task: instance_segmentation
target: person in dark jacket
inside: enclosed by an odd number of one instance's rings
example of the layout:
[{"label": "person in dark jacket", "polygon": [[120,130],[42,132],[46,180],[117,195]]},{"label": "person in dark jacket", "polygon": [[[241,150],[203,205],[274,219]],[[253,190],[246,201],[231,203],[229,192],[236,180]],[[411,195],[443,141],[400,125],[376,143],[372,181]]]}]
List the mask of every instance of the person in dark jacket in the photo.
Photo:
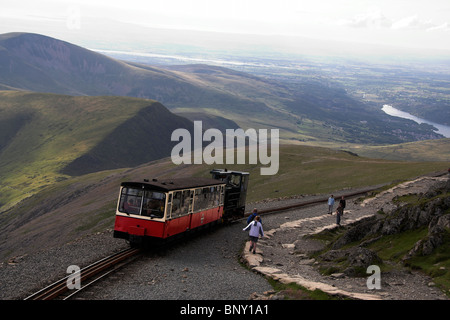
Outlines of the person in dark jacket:
[{"label": "person in dark jacket", "polygon": [[342,196],[339,202],[340,206],[341,204],[342,210],[342,215],[344,214],[344,210],[346,206],[346,202],[344,198],[344,196]]},{"label": "person in dark jacket", "polygon": [[[251,223],[249,222],[252,222],[257,215],[258,217],[258,213],[256,208],[254,208],[252,214],[248,217],[247,221],[247,225]],[[262,222],[261,217],[259,221],[261,224]]]},{"label": "person in dark jacket", "polygon": [[339,227],[341,224],[340,225],[341,217],[343,214],[343,208],[341,204],[339,204],[337,209],[336,212],[336,223]]}]

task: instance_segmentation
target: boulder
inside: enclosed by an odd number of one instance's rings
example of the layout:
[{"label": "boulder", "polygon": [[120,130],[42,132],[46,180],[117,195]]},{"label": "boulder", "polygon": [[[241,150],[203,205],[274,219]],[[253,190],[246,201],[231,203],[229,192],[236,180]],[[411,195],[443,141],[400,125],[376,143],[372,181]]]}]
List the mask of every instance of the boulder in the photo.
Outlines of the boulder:
[{"label": "boulder", "polygon": [[444,243],[445,237],[447,231],[450,227],[450,214],[446,214],[439,217],[433,218],[428,227],[429,230],[427,236],[423,239],[419,240],[403,259],[405,261],[409,259],[414,256],[420,256],[429,255],[438,247]]},{"label": "boulder", "polygon": [[359,221],[356,225],[351,228],[332,245],[332,250],[336,250],[348,244],[353,242],[362,240],[366,236],[377,232],[380,227],[380,221],[378,221],[377,217],[369,217]]},{"label": "boulder", "polygon": [[364,274],[370,265],[382,264],[382,259],[373,251],[369,249],[360,247],[352,247],[354,248],[335,250],[331,250],[319,256],[322,266],[326,268],[328,267],[336,273],[344,273],[351,276]]}]

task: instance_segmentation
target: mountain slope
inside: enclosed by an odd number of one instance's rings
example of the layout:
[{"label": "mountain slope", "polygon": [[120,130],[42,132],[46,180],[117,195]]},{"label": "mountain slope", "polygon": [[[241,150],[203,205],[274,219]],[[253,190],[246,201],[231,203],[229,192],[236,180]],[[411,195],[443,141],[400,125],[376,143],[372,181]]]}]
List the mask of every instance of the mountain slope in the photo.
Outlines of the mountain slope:
[{"label": "mountain slope", "polygon": [[3,91],[0,95],[0,135],[0,211],[4,210],[11,205],[37,192],[46,186],[67,178],[67,175],[78,175],[90,172],[133,166],[169,156],[172,148],[171,135],[176,128],[185,128],[191,132],[194,126],[191,121],[171,113],[161,104],[152,100],[120,97],[81,97],[25,92]]},{"label": "mountain slope", "polygon": [[272,80],[220,67],[201,65],[181,66],[162,68],[119,61],[63,41],[35,34],[15,33],[0,35],[0,88],[28,90],[76,95],[112,95],[127,96],[157,100],[172,111],[185,113],[204,113],[225,118],[234,121],[243,128],[280,128],[280,135],[284,141],[299,141],[303,143],[319,144],[326,140],[336,144],[354,143],[363,144],[388,144],[436,138],[440,137],[428,127],[420,126],[413,122],[387,116],[380,110],[351,98],[343,89],[337,89],[326,85],[304,81]]},{"label": "mountain slope", "polygon": [[[142,73],[139,69],[97,53],[63,41],[36,34],[22,33],[0,34],[0,82],[3,86],[39,92],[45,92],[75,95],[134,95],[129,93],[134,90],[137,95],[141,89],[135,84],[140,82],[139,77]],[[171,75],[158,70],[146,69],[145,74],[145,81],[175,81]],[[152,95],[150,90],[147,95]],[[137,78],[133,81],[133,77]]]},{"label": "mountain slope", "polygon": [[193,123],[182,117],[173,114],[158,102],[143,108],[132,117],[122,123],[118,126],[91,150],[76,159],[65,167],[61,172],[70,175],[76,175],[125,167],[134,167],[144,163],[170,156],[172,149],[177,142],[171,142],[171,135],[174,130],[181,128],[186,128],[191,133],[193,129]]},{"label": "mountain slope", "polygon": [[358,154],[358,155],[372,158],[387,159],[405,161],[450,161],[450,138],[421,141],[399,144],[383,146],[361,146],[353,148],[349,148],[349,150]]},{"label": "mountain slope", "polygon": [[207,85],[192,82],[175,72],[148,66],[128,64],[63,41],[36,34],[20,33],[0,35],[0,87],[34,91],[74,95],[112,95],[136,97],[157,100],[169,108],[214,109],[219,112],[239,112],[246,114],[257,112],[272,112],[264,103],[256,103],[245,97],[240,97]]}]

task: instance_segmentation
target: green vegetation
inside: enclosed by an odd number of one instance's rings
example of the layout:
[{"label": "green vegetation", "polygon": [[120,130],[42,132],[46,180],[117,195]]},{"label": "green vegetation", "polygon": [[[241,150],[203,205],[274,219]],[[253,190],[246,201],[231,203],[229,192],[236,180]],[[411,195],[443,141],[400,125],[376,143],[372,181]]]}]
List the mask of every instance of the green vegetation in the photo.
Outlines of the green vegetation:
[{"label": "green vegetation", "polygon": [[408,266],[413,269],[417,270],[421,270],[427,273],[431,277],[433,278],[434,283],[447,293],[450,298],[450,230],[447,230],[444,240],[444,244],[439,247],[434,251],[432,255],[422,256],[418,256],[414,257],[408,262]]},{"label": "green vegetation", "polygon": [[[382,272],[388,272],[397,269],[409,268],[423,272],[431,277],[434,283],[448,295],[450,294],[450,231],[447,231],[443,245],[439,246],[433,253],[429,255],[415,256],[406,262],[402,260],[419,240],[426,238],[429,228],[424,227],[414,230],[410,230],[397,234],[383,236],[366,248],[373,250],[384,261],[378,264]],[[349,267],[347,259],[344,257],[333,261],[332,266],[328,265],[319,268],[320,272],[325,275],[341,272]],[[314,237],[314,239],[322,240],[326,243],[332,244],[349,229],[341,228],[338,232],[330,231]],[[341,249],[346,249],[357,246],[362,242],[369,239],[364,239],[347,245]],[[367,276],[365,267],[355,271],[354,275]],[[314,255],[318,256],[329,250],[329,247]]]},{"label": "green vegetation", "polygon": [[[422,215],[422,220],[428,213],[440,217],[450,214],[449,206],[450,192],[437,190],[431,191],[430,195],[410,194],[395,198],[394,202],[402,206],[390,213],[365,222],[358,222],[346,227],[327,230],[311,237],[317,240],[323,241],[326,246],[321,252],[314,253],[314,257],[320,260],[323,255],[330,254],[330,250],[335,248],[336,243],[350,233],[354,234],[358,229],[361,234],[362,239],[350,242],[339,248],[339,250],[355,250],[364,242],[364,247],[376,254],[381,260],[378,264],[383,272],[408,268],[423,272],[431,277],[435,285],[450,296],[450,228],[435,227],[437,220],[433,219],[430,223],[423,223],[413,227],[405,227],[409,225],[414,225],[414,213],[419,209]],[[323,274],[329,274],[337,272],[343,272],[351,267],[345,253],[343,252],[339,254],[333,253],[334,259],[332,263],[325,263],[319,268]],[[404,230],[391,234],[383,234],[379,232],[369,232],[365,231],[368,225],[377,225],[377,220],[387,222],[397,220],[393,223],[401,223],[398,230]],[[365,269],[354,270],[356,275],[366,276]],[[430,250],[430,242],[435,246]],[[428,248],[425,253],[425,242]]]},{"label": "green vegetation", "polygon": [[392,160],[409,161],[450,161],[450,138],[444,139],[430,140],[382,146],[349,146],[348,149],[349,150],[363,156],[371,158],[388,159]]},{"label": "green vegetation", "polygon": [[382,260],[387,260],[392,261],[396,263],[400,263],[402,257],[406,255],[413,247],[415,243],[427,235],[428,231],[429,230],[425,227],[419,229],[406,231],[399,234],[389,235],[384,236],[379,240],[369,246],[369,248],[375,250]]},{"label": "green vegetation", "polygon": [[[173,129],[186,127],[191,123],[183,118],[173,115],[160,104],[150,100],[119,97],[79,97],[25,92],[3,91],[0,95],[0,118],[9,124],[0,128],[0,211],[4,211],[13,205],[53,184],[81,173],[138,165],[170,154],[171,145],[163,142],[169,140]],[[147,135],[153,136],[156,140],[148,140]],[[171,125],[161,125],[167,121]]]},{"label": "green vegetation", "polygon": [[[406,266],[412,269],[421,271],[432,277],[434,283],[450,296],[450,230],[447,231],[443,241],[443,245],[439,246],[431,255],[427,255],[415,256],[407,261]],[[375,250],[380,257],[384,260],[393,262],[397,264],[402,264],[401,258],[405,256],[414,246],[420,239],[425,239],[428,233],[428,228],[419,228],[421,229],[407,231],[400,234],[386,236],[368,247]]]},{"label": "green vegetation", "polygon": [[[248,201],[255,201],[270,198],[275,198],[296,195],[325,194],[339,190],[363,187],[389,183],[393,181],[410,179],[430,172],[446,170],[448,163],[442,162],[408,162],[373,159],[359,157],[346,152],[317,147],[281,145],[279,158],[280,164],[277,175],[269,176],[260,176],[261,165],[221,165],[233,170],[241,170],[250,172],[251,177],[249,185]],[[211,168],[220,166],[209,166],[207,170],[202,167],[197,170],[202,176],[208,176]]]},{"label": "green vegetation", "polygon": [[[416,255],[407,261],[407,266],[413,269],[421,270],[433,278],[434,283],[450,296],[450,229],[447,228],[443,238],[443,244],[436,249],[434,251],[432,255]],[[422,228],[426,230],[414,230],[408,240],[408,234],[401,236],[403,237],[395,240],[398,244],[403,243],[404,249],[396,254],[390,253],[387,245],[384,248],[382,243],[376,245],[380,248],[380,257],[384,259],[383,256],[387,255],[392,257],[399,256],[413,246],[407,244],[415,244],[418,240],[427,237],[428,228]],[[419,195],[409,195],[397,198],[396,201],[399,203],[406,204],[410,206],[418,206],[422,208],[430,201],[434,201],[440,198],[450,198],[450,192],[437,195],[429,199],[425,199]],[[400,246],[394,244],[389,247],[397,247],[396,250]],[[450,209],[447,209],[446,214],[450,214]],[[406,237],[406,239],[401,238]]]},{"label": "green vegetation", "polygon": [[276,294],[284,297],[284,300],[344,300],[337,296],[333,296],[326,293],[322,291],[317,289],[313,291],[307,289],[295,283],[284,284],[271,278],[267,278],[268,281],[276,292]]},{"label": "green vegetation", "polygon": [[[115,201],[111,201],[102,207],[97,210],[95,215],[89,215],[84,217],[80,222],[81,225],[74,229],[74,235],[80,232],[89,231],[89,233],[92,233],[104,231],[105,228],[109,228],[114,224],[115,216],[110,213],[115,212],[117,204]],[[84,204],[89,206],[89,203]]]}]

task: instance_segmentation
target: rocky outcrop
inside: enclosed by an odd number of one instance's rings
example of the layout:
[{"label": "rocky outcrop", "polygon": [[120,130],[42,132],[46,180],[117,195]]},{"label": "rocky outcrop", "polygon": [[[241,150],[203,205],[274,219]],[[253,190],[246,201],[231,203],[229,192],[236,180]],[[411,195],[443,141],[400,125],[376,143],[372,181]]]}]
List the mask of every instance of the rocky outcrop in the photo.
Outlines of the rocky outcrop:
[{"label": "rocky outcrop", "polygon": [[[399,207],[386,214],[370,217],[358,222],[342,236],[331,246],[331,250],[320,256],[320,259],[326,263],[332,261],[336,262],[346,258],[349,265],[354,266],[353,271],[359,267],[366,267],[376,260],[381,261],[375,254],[368,249],[362,250],[362,248],[379,239],[383,236],[401,233],[405,231],[417,229],[426,226],[429,230],[427,236],[416,243],[414,247],[403,259],[405,261],[414,256],[421,255],[429,255],[438,247],[444,243],[445,237],[450,231],[450,179],[446,182],[438,183],[427,192],[419,196],[417,201],[413,204],[406,204]],[[337,250],[347,245],[361,240],[361,243],[355,248],[343,250]],[[361,257],[361,259],[352,260],[352,257]],[[351,273],[351,270],[345,270],[346,273]]]},{"label": "rocky outcrop", "polygon": [[[323,207],[319,206],[304,209],[284,218],[290,222],[280,222],[278,217],[274,218],[278,227],[265,231],[266,239],[261,239],[256,255],[248,252],[248,243],[244,250],[243,259],[254,270],[282,283],[296,283],[310,290],[319,289],[331,295],[338,295],[355,299],[419,300],[436,299],[448,299],[437,285],[433,283],[433,279],[420,272],[409,269],[397,268],[397,261],[381,261],[380,256],[369,245],[385,237],[394,230],[404,230],[421,226],[418,232],[413,231],[414,236],[423,235],[423,242],[418,242],[417,247],[438,248],[437,252],[432,249],[433,254],[440,254],[446,250],[450,236],[448,232],[450,212],[448,208],[449,188],[444,188],[448,177],[422,177],[395,186],[363,201],[347,202],[348,206],[341,222],[344,227],[335,225],[335,218],[323,213]],[[381,270],[381,288],[369,288],[368,276],[371,272],[368,266],[388,265],[387,270]],[[438,265],[432,273],[441,275],[446,272],[446,266]],[[257,299],[278,299],[282,297],[278,294],[272,295],[268,294]],[[415,201],[415,205],[401,205],[400,200]],[[447,232],[442,239],[443,243],[435,236],[443,230]],[[426,237],[423,232],[429,225],[432,237]],[[439,183],[439,188],[429,188]],[[271,223],[269,215],[265,221]],[[337,234],[341,234],[339,239],[334,238]],[[392,202],[393,197],[397,197],[397,201]],[[330,248],[327,252],[323,251],[326,247]]]},{"label": "rocky outcrop", "polygon": [[322,268],[329,269],[328,274],[338,270],[333,270],[336,266],[336,261],[342,265],[339,269],[346,275],[351,276],[357,276],[363,274],[365,275],[368,266],[378,264],[382,262],[381,258],[374,252],[366,248],[358,247],[348,248],[350,249],[340,250],[332,250],[328,251],[320,256],[321,264]]},{"label": "rocky outcrop", "polygon": [[438,247],[444,243],[446,234],[450,233],[449,232],[450,226],[450,214],[447,214],[434,219],[430,224],[429,231],[427,237],[418,241],[414,246],[414,247],[403,259],[405,262],[414,256],[429,255]]},{"label": "rocky outcrop", "polygon": [[377,233],[382,226],[382,222],[379,217],[372,216],[362,220],[358,222],[351,228],[341,237],[335,242],[333,244],[331,248],[333,250],[337,250],[350,243],[362,240],[364,238],[369,235]]}]

